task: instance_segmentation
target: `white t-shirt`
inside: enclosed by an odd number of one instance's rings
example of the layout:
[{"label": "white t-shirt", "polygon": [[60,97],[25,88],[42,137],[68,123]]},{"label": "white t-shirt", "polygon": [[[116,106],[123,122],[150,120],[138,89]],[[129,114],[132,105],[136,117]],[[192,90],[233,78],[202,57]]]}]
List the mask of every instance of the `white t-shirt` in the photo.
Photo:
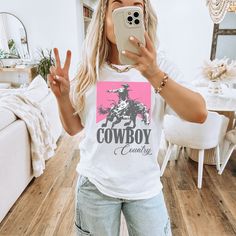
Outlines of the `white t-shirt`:
[{"label": "white t-shirt", "polygon": [[[127,72],[119,73],[105,64],[100,70],[100,80],[86,92],[85,101],[85,109],[81,117],[81,121],[84,128],[85,135],[79,144],[80,154],[80,161],[77,166],[76,170],[80,174],[88,177],[91,182],[104,194],[113,197],[125,199],[143,199],[150,198],[158,194],[161,190],[163,186],[160,180],[160,168],[158,164],[157,159],[161,136],[163,119],[165,112],[165,101],[160,95],[155,93],[154,89],[147,79],[137,70],[133,68]],[[159,67],[173,79],[177,80],[180,75],[172,63],[170,63],[163,56],[159,55],[158,60]],[[124,65],[116,65],[116,67],[122,68],[127,67]],[[73,107],[75,101],[71,98]]]}]

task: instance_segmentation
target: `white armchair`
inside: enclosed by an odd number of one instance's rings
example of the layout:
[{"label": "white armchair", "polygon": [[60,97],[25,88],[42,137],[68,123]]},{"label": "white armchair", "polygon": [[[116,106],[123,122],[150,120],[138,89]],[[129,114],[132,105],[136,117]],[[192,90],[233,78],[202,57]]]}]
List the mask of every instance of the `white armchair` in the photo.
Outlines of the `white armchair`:
[{"label": "white armchair", "polygon": [[226,132],[229,119],[226,117],[215,112],[209,112],[206,121],[202,124],[190,122],[183,120],[176,116],[172,115],[166,115],[164,119],[164,130],[165,138],[168,143],[168,147],[163,163],[161,167],[161,176],[163,175],[172,151],[174,145],[178,145],[180,147],[186,147],[199,150],[198,157],[198,188],[202,187],[203,166],[204,156],[204,149],[216,148],[216,154],[217,170],[221,169],[220,168],[220,162],[219,145],[223,138]]}]

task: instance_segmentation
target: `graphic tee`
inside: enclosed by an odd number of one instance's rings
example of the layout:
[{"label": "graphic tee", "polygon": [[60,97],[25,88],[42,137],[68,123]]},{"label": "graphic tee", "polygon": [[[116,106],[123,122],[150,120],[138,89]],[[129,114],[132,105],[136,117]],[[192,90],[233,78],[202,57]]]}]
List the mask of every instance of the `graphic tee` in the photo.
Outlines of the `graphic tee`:
[{"label": "graphic tee", "polygon": [[[80,153],[80,161],[77,166],[76,170],[80,174],[88,177],[91,182],[104,194],[113,197],[124,199],[141,199],[150,198],[158,194],[163,187],[160,180],[160,168],[157,161],[157,157],[161,138],[163,117],[165,113],[165,103],[161,96],[155,93],[154,89],[147,79],[137,70],[133,68],[127,72],[119,73],[112,69],[106,62],[100,70],[100,76],[98,81],[86,92],[85,101],[85,107],[84,111],[81,115],[81,121],[84,128],[84,137],[79,145]],[[172,79],[175,74],[174,68],[163,58],[159,58],[159,67],[168,74]],[[114,65],[119,68],[123,68],[128,65]],[[72,105],[74,105],[75,99],[72,93]]]}]

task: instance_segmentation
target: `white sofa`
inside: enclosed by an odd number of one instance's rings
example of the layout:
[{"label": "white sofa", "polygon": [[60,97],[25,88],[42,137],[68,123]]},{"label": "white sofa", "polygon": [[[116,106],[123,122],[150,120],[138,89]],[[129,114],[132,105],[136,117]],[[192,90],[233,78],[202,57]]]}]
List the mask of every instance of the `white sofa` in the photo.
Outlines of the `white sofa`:
[{"label": "white sofa", "polygon": [[[23,120],[19,119],[9,110],[0,107],[0,223],[12,206],[30,182],[34,178],[31,164],[30,143],[30,137],[25,123]],[[42,93],[42,88],[32,89],[28,95],[32,97],[33,100],[39,102],[46,111],[49,121],[53,131],[53,135],[57,141],[62,133],[62,125],[59,117],[59,113],[56,99],[53,93],[49,89],[44,87]]]}]

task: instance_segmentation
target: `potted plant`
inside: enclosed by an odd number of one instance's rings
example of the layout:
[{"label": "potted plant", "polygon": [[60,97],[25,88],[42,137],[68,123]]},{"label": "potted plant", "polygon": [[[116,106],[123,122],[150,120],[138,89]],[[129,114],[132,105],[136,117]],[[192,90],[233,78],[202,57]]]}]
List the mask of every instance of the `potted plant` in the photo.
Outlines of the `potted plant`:
[{"label": "potted plant", "polygon": [[47,74],[51,73],[50,72],[50,67],[55,65],[55,60],[52,55],[52,51],[51,49],[49,50],[47,49],[46,53],[45,53],[42,48],[39,53],[39,57],[40,56],[37,68],[37,73],[41,75],[45,80],[47,83],[48,84],[47,78]]},{"label": "potted plant", "polygon": [[8,46],[10,53],[10,54],[14,55],[15,58],[20,58],[20,56],[18,51],[14,40],[12,39],[11,38],[8,42]]},{"label": "potted plant", "polygon": [[16,55],[15,54],[9,53],[1,49],[0,50],[0,59],[18,59],[20,58]]},{"label": "potted plant", "polygon": [[217,58],[211,61],[206,61],[205,60],[204,65],[202,68],[202,73],[205,78],[209,80],[208,92],[212,93],[222,93],[221,82],[224,81],[228,81],[233,78],[236,78],[236,61],[231,60],[231,63],[228,62],[229,58],[224,57],[223,59],[217,59]]}]

